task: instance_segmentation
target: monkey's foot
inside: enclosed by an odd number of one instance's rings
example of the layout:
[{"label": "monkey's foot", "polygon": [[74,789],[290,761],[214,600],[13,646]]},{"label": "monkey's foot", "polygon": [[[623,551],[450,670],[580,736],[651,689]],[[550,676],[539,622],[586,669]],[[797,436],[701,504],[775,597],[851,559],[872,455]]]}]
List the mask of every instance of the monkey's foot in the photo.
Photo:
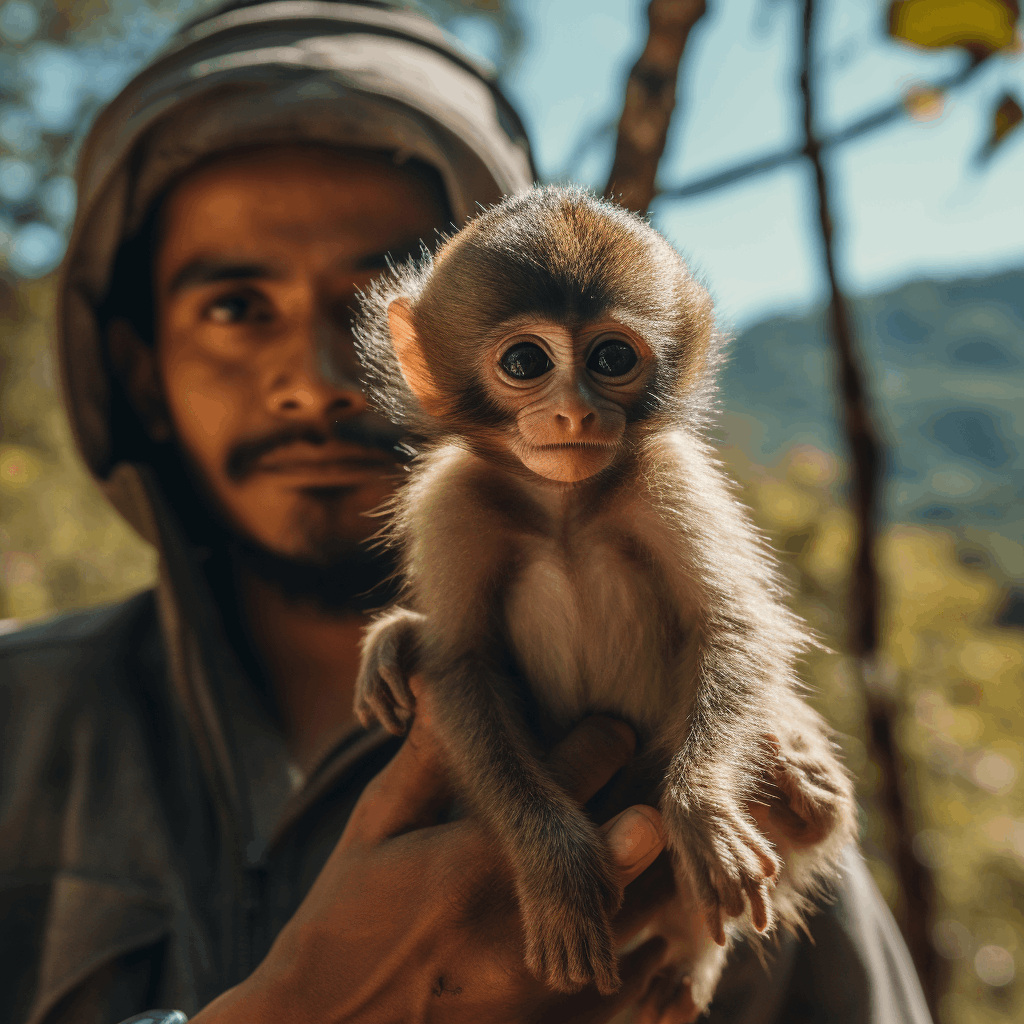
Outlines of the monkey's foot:
[{"label": "monkey's foot", "polygon": [[797,739],[783,745],[776,735],[767,735],[767,740],[774,753],[774,770],[771,778],[789,814],[773,812],[772,820],[794,846],[800,848],[816,845],[828,837],[846,821],[852,821],[855,813],[850,783],[831,751],[827,749],[816,751]]},{"label": "monkey's foot", "polygon": [[615,871],[603,849],[577,848],[557,856],[539,875],[521,880],[517,887],[526,936],[526,964],[530,971],[558,991],[574,992],[593,982],[602,994],[610,994],[620,987],[617,961],[610,928],[610,916],[617,910],[622,898],[622,889],[615,878]]},{"label": "monkey's foot", "polygon": [[633,1024],[690,1024],[697,1021],[705,1008],[694,1001],[690,978],[680,967],[670,967],[661,970],[652,980],[646,993],[636,1007]]},{"label": "monkey's foot", "polygon": [[405,609],[395,608],[374,621],[368,629],[362,643],[362,661],[356,683],[354,711],[363,725],[369,727],[375,720],[397,736],[407,733],[415,708],[415,699],[408,685],[410,661],[418,639],[418,629],[423,617]]},{"label": "monkey's foot", "polygon": [[751,923],[758,932],[764,932],[774,923],[770,889],[782,866],[772,847],[757,829],[752,819],[736,804],[718,802],[702,814],[682,813],[670,804],[663,807],[663,814],[675,842],[671,843],[686,863],[699,900],[704,909],[710,933],[717,944],[725,945],[724,918],[741,916],[748,905]]}]

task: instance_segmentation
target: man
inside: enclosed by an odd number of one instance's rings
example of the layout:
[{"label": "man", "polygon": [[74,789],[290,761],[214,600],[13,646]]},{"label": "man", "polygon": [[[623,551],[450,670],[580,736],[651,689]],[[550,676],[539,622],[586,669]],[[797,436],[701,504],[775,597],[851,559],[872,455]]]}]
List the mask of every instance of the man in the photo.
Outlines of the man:
[{"label": "man", "polygon": [[[383,4],[289,2],[230,9],[192,26],[102,114],[82,153],[79,216],[64,269],[60,328],[67,403],[85,462],[118,508],[161,552],[160,586],[119,606],[57,620],[4,639],[0,659],[5,728],[0,863],[4,878],[0,1021],[113,1023],[155,1006],[176,1007],[205,1024],[296,1021],[601,1021],[641,998],[658,967],[664,943],[654,937],[623,956],[621,994],[557,996],[522,968],[515,904],[502,863],[473,821],[446,821],[451,793],[432,731],[429,693],[420,692],[415,726],[404,743],[357,728],[351,717],[352,686],[366,610],[385,602],[389,563],[363,545],[377,524],[365,515],[388,494],[401,467],[394,429],[365,408],[347,325],[357,290],[395,258],[531,179],[528,155],[514,114],[493,87],[427,22]],[[841,903],[820,919],[818,952],[788,940],[770,979],[741,957],[715,1011],[724,1020],[926,1020],[899,941],[859,862],[853,860]],[[628,895],[615,927],[623,944],[637,937],[665,893],[658,812],[639,804],[604,826]],[[633,735],[620,723],[591,718],[551,752],[550,769],[582,803],[593,797],[630,757]],[[845,948],[851,985],[830,1002],[812,957]],[[661,1020],[683,1019],[683,1009],[668,1007]]]}]

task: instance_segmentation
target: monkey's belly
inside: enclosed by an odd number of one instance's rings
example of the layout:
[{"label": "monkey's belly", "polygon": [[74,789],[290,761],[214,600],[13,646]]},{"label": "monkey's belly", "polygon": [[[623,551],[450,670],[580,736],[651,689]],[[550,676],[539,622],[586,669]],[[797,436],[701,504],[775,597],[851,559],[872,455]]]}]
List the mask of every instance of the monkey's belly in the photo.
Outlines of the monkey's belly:
[{"label": "monkey's belly", "polygon": [[542,711],[558,726],[568,726],[587,713],[611,712],[641,727],[657,728],[660,712],[668,706],[673,665],[677,657],[669,637],[678,632],[669,628],[670,613],[650,579],[614,549],[598,543],[582,561],[571,563],[552,555],[533,558],[518,577],[506,600],[507,629],[518,663]]}]

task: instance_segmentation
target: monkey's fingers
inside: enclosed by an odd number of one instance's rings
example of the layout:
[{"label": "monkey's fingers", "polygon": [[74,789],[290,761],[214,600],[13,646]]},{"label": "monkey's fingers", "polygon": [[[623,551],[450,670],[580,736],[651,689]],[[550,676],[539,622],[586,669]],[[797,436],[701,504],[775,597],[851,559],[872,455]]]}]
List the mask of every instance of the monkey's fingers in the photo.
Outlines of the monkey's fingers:
[{"label": "monkey's fingers", "polygon": [[770,897],[771,883],[767,880],[763,880],[760,884],[748,883],[745,887],[750,907],[751,920],[757,932],[764,933],[772,925],[774,916]]},{"label": "monkey's fingers", "polygon": [[715,903],[706,907],[705,914],[709,932],[713,940],[718,946],[726,946],[726,937],[724,928],[722,908]]},{"label": "monkey's fingers", "polygon": [[356,686],[355,711],[362,724],[367,728],[376,720],[394,735],[403,735],[407,732],[414,713],[416,702],[408,681],[398,665],[382,661],[373,660],[372,655],[370,661],[362,667]]}]

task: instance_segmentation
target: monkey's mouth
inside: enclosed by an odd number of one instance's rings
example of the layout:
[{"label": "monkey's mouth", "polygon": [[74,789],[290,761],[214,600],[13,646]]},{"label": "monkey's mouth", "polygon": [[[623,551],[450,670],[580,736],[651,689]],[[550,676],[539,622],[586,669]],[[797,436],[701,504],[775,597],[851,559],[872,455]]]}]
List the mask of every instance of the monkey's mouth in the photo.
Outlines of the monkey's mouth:
[{"label": "monkey's mouth", "polygon": [[538,450],[608,450],[612,449],[616,446],[612,443],[590,442],[562,442],[560,443],[555,443],[531,446]]}]

